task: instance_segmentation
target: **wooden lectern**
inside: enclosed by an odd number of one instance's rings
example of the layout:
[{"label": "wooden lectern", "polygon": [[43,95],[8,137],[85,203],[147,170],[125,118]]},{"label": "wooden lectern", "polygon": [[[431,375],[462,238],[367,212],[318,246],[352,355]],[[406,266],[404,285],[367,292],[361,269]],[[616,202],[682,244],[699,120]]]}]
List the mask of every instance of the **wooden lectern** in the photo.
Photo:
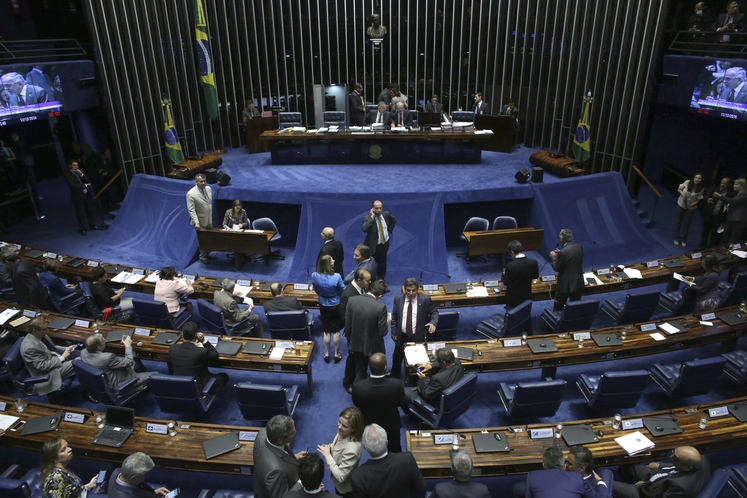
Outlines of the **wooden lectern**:
[{"label": "wooden lectern", "polygon": [[265,141],[260,140],[259,137],[265,130],[277,130],[279,126],[278,117],[273,115],[272,117],[257,117],[247,120],[246,125],[246,141],[248,150],[250,154],[270,151],[269,143]]},{"label": "wooden lectern", "polygon": [[504,254],[508,252],[507,247],[508,243],[514,240],[521,242],[524,251],[531,251],[541,249],[542,245],[544,229],[527,228],[508,229],[500,230],[478,231],[463,232],[469,243],[469,257],[496,254]]},{"label": "wooden lectern", "polygon": [[495,116],[491,115],[475,115],[475,128],[479,130],[492,130],[494,134],[491,140],[483,144],[483,150],[488,150],[497,152],[512,153],[514,148],[514,139],[516,132],[516,120],[510,116],[499,115]]}]

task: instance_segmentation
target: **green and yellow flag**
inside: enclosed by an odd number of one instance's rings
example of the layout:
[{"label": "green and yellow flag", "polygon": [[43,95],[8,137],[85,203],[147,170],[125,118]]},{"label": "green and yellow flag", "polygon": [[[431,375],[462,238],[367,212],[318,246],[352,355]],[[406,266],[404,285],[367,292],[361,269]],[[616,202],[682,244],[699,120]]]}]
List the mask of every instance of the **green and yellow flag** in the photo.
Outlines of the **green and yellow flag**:
[{"label": "green and yellow flag", "polygon": [[196,32],[196,46],[199,62],[200,81],[203,91],[209,117],[212,121],[218,117],[218,102],[214,74],[214,67],[207,32],[206,18],[202,2],[202,0],[195,0],[194,7],[194,17]]},{"label": "green and yellow flag", "polygon": [[165,131],[165,142],[167,154],[174,164],[175,163],[184,160],[184,156],[176,129],[174,125],[171,107],[171,101],[168,99],[163,99],[162,102]]},{"label": "green and yellow flag", "polygon": [[572,151],[574,156],[579,162],[583,162],[591,157],[590,144],[589,114],[591,104],[593,100],[590,90],[583,101],[582,117],[579,120],[572,145]]}]

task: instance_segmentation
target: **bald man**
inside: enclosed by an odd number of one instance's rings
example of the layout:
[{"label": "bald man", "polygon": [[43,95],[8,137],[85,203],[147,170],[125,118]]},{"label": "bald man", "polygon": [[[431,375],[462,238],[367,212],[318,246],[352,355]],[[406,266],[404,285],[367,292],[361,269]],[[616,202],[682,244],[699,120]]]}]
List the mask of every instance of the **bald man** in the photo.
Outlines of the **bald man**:
[{"label": "bald man", "polygon": [[700,454],[696,448],[689,446],[682,446],[675,449],[670,462],[664,463],[653,462],[647,465],[640,464],[619,466],[619,475],[629,483],[614,481],[613,486],[612,496],[616,498],[639,498],[638,488],[646,482],[657,482],[664,490],[664,498],[689,498],[697,496],[710,479],[710,465],[708,459]]},{"label": "bald man", "polygon": [[324,243],[318,254],[317,265],[321,257],[326,254],[331,256],[334,261],[334,271],[344,278],[343,262],[344,258],[344,251],[343,244],[339,241],[335,239],[335,233],[334,229],[330,227],[325,227],[321,233],[321,236]]}]

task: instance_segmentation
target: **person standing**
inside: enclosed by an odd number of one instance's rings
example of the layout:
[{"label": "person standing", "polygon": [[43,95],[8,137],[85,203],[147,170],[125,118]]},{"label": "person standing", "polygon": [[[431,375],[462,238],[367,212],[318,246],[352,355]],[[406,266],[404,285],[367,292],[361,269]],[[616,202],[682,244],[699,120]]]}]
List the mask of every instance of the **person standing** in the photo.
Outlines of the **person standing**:
[{"label": "person standing", "polygon": [[[505,309],[510,310],[527,300],[532,300],[532,286],[533,280],[539,278],[539,273],[537,260],[525,256],[522,245],[518,240],[514,240],[508,243],[507,249],[512,259],[503,271],[503,283],[506,287],[506,300]],[[531,335],[532,333],[532,323],[531,319],[526,322],[524,331]]]},{"label": "person standing", "polygon": [[[704,195],[705,205],[702,211],[703,221],[703,225],[699,250],[705,249],[717,245],[719,237],[718,230],[726,218],[726,214],[724,208],[726,204],[723,199],[723,196],[728,196],[731,192],[732,182],[730,178],[724,177],[720,182],[718,187],[713,187]],[[720,198],[714,196],[718,191]]]},{"label": "person standing", "polygon": [[368,246],[371,251],[371,255],[377,263],[377,269],[376,274],[378,279],[385,279],[387,267],[387,257],[389,249],[389,243],[391,235],[395,227],[397,220],[389,211],[383,211],[383,203],[379,200],[375,200],[372,204],[369,214],[365,216],[361,227],[362,231],[367,233],[364,244]]},{"label": "person standing", "polygon": [[365,107],[362,94],[363,92],[363,88],[361,83],[356,83],[353,91],[349,96],[349,102],[351,123],[356,126],[365,126]]},{"label": "person standing", "polygon": [[318,262],[316,270],[311,276],[311,281],[317,294],[320,307],[320,319],[323,325],[323,341],[325,352],[324,361],[330,363],[330,342],[334,341],[334,361],[336,365],[342,358],[339,353],[340,347],[340,331],[344,324],[340,316],[340,299],[345,289],[341,276],[333,271],[334,259],[329,255],[325,253]]},{"label": "person standing", "polygon": [[490,115],[490,105],[483,101],[483,96],[482,92],[476,92],[474,98],[475,103],[473,109],[475,114],[486,115]]},{"label": "person standing", "polygon": [[379,301],[389,290],[387,284],[381,280],[377,280],[370,285],[367,294],[352,297],[347,301],[345,328],[348,338],[349,350],[354,353],[355,363],[355,381],[365,380],[368,367],[369,358],[372,354],[385,351],[384,337],[388,334],[388,322],[386,306]]},{"label": "person standing", "polygon": [[361,243],[356,246],[353,257],[357,267],[346,275],[343,280],[345,285],[349,285],[353,281],[358,270],[365,269],[371,275],[372,279],[376,280],[377,268],[377,264],[375,259],[371,255],[369,246]]},{"label": "person standing", "polygon": [[419,343],[426,342],[426,334],[433,334],[436,330],[439,315],[429,296],[419,294],[419,284],[415,278],[407,278],[404,284],[405,293],[395,296],[391,320],[391,336],[395,346],[392,359],[391,375],[397,376],[401,374],[402,364],[404,357],[404,343],[409,342],[415,342]]},{"label": "person standing", "polygon": [[584,288],[583,275],[583,261],[584,251],[581,245],[573,242],[573,235],[571,230],[567,229],[562,229],[559,235],[559,244],[563,246],[561,249],[555,249],[550,254],[552,269],[558,273],[558,278],[556,286],[556,296],[554,306],[554,311],[561,311],[564,305],[567,300],[574,301],[579,301]]},{"label": "person standing", "polygon": [[337,495],[345,498],[352,498],[352,485],[349,478],[350,473],[359,465],[362,453],[362,447],[361,440],[365,424],[363,414],[357,407],[347,407],[340,413],[337,424],[337,432],[332,443],[318,445],[318,451],[323,457],[330,471]]},{"label": "person standing", "polygon": [[721,240],[721,245],[726,246],[740,241],[744,231],[747,226],[747,181],[743,178],[739,178],[734,181],[734,194],[730,195],[717,193],[712,194],[717,199],[722,199],[728,204],[727,208],[726,223],[725,227]]},{"label": "person standing", "polygon": [[71,197],[76,213],[81,235],[86,236],[87,234],[86,228],[90,226],[90,230],[98,230],[102,228],[96,225],[95,214],[92,198],[93,193],[91,181],[87,175],[79,169],[78,159],[74,159],[69,162],[69,170],[64,173],[65,179],[71,191]]},{"label": "person standing", "polygon": [[698,204],[703,198],[704,191],[702,181],[702,173],[696,173],[692,179],[686,181],[679,185],[678,190],[679,195],[677,203],[678,205],[677,214],[674,232],[674,244],[685,246],[687,242],[688,231],[693,217],[698,208]]},{"label": "person standing", "polygon": [[[371,275],[369,271],[365,269],[358,269],[353,272],[354,278],[341,294],[340,301],[340,316],[342,324],[345,324],[347,304],[351,297],[364,295],[368,289],[371,283]],[[345,328],[345,335],[348,346],[348,355],[346,361],[343,380],[343,386],[348,393],[352,393],[352,385],[355,379],[356,367],[355,358],[355,354],[350,348],[350,329]]]},{"label": "person standing", "polygon": [[321,236],[324,243],[318,254],[317,261],[317,267],[324,254],[328,255],[334,260],[334,271],[344,278],[343,262],[344,260],[344,248],[342,242],[335,239],[335,232],[333,228],[329,227],[325,227],[321,233]]},{"label": "person standing", "polygon": [[298,481],[298,460],[304,457],[308,452],[304,451],[294,454],[291,449],[290,445],[295,438],[296,431],[293,419],[286,415],[276,415],[268,421],[267,425],[258,432],[253,449],[254,475],[254,492],[256,498],[279,498]]},{"label": "person standing", "polygon": [[[212,203],[213,195],[211,187],[207,186],[206,176],[201,173],[195,176],[196,181],[196,185],[189,190],[186,195],[187,208],[190,218],[190,223],[198,230],[212,228]],[[205,264],[210,264],[209,259],[217,258],[208,252],[198,248],[198,253],[200,261]]]}]

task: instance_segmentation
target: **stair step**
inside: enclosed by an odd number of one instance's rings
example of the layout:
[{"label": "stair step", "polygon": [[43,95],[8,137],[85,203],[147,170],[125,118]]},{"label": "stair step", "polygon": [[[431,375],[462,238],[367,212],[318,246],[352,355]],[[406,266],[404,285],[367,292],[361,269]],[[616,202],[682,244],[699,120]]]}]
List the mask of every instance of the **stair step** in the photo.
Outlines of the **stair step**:
[{"label": "stair step", "polygon": [[640,218],[644,218],[648,216],[648,214],[647,210],[642,208],[635,209],[638,214]]},{"label": "stair step", "polygon": [[655,226],[655,222],[650,218],[647,216],[641,219],[641,220],[645,227],[647,228],[651,228]]},{"label": "stair step", "polygon": [[632,199],[632,203],[635,208],[641,207],[640,206],[640,200],[636,199]]}]

